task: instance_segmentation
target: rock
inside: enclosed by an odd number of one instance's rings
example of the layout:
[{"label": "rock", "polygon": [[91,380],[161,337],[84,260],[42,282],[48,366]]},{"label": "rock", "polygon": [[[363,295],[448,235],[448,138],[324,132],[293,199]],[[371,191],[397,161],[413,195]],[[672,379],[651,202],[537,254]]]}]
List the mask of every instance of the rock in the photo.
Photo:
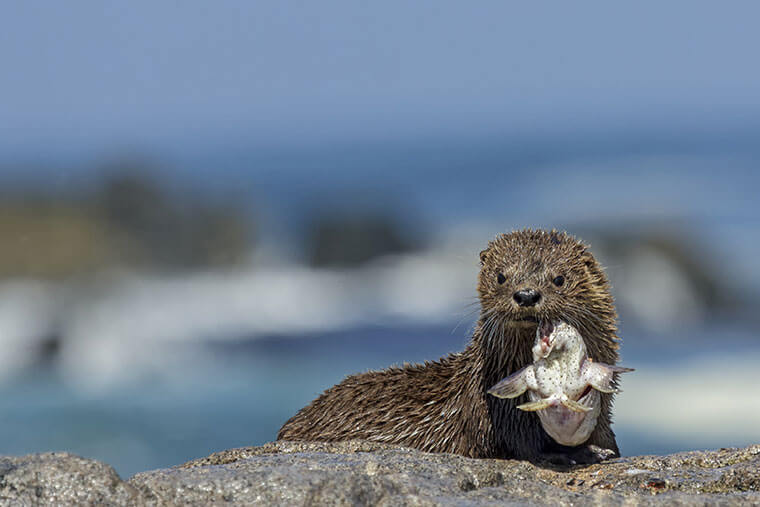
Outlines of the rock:
[{"label": "rock", "polygon": [[0,503],[18,505],[75,505],[102,503],[126,505],[136,503],[142,500],[142,495],[136,488],[121,480],[112,467],[94,460],[83,458],[66,453],[45,453],[18,457],[0,457]]},{"label": "rock", "polygon": [[129,480],[131,484],[167,503],[202,503],[227,501],[268,504],[341,504],[422,505],[522,503],[618,505],[622,503],[661,504],[719,503],[728,505],[757,504],[760,500],[760,446],[707,452],[689,452],[662,457],[650,456],[617,459],[602,464],[567,468],[542,468],[526,462],[510,460],[474,460],[455,455],[431,454],[388,445],[355,441],[335,443],[274,442],[260,447],[227,450],[171,469],[139,474]]},{"label": "rock", "polygon": [[457,505],[538,503],[556,505],[586,504],[601,505],[637,504],[648,505],[691,505],[695,504],[756,505],[760,502],[760,445],[739,449],[688,452],[665,456],[645,456],[615,459],[602,464],[567,468],[543,467],[516,460],[474,460],[455,455],[431,454],[389,445],[358,441],[334,443],[275,442],[263,446],[228,450],[172,468],[139,473],[125,483],[107,465],[66,454],[52,453],[16,458],[0,458],[0,500],[11,503],[95,503],[140,505],[217,504],[231,502],[237,504],[333,505]]}]

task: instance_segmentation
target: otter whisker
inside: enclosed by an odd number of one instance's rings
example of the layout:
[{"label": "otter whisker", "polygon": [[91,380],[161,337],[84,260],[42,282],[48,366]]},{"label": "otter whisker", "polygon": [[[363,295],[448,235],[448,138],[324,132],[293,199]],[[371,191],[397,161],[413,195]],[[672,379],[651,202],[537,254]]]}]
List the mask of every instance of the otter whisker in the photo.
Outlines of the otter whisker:
[{"label": "otter whisker", "polygon": [[473,308],[465,313],[459,320],[452,330],[451,333],[452,335],[462,323],[465,320],[471,318],[476,314],[478,313],[479,309],[480,308]]}]

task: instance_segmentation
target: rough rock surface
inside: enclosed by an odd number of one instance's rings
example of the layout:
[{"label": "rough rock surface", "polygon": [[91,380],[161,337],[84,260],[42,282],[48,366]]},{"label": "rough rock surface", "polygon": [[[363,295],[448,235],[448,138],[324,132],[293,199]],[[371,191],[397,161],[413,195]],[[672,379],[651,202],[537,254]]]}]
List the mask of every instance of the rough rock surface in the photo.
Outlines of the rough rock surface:
[{"label": "rough rock surface", "polygon": [[0,456],[0,503],[7,504],[35,505],[88,504],[100,503],[131,504],[141,501],[143,495],[136,488],[121,480],[112,467],[103,463],[69,454],[56,452],[29,455],[21,457]]},{"label": "rough rock surface", "polygon": [[237,503],[241,504],[432,505],[522,504],[583,505],[657,504],[680,505],[760,505],[760,445],[739,449],[682,453],[666,456],[645,456],[615,459],[602,464],[567,468],[548,468],[514,460],[474,460],[455,455],[433,454],[387,445],[356,441],[337,443],[274,442],[263,446],[228,450],[172,468],[140,473],[123,482],[108,465],[62,453],[0,458],[0,501],[16,503],[91,503],[160,505]]}]

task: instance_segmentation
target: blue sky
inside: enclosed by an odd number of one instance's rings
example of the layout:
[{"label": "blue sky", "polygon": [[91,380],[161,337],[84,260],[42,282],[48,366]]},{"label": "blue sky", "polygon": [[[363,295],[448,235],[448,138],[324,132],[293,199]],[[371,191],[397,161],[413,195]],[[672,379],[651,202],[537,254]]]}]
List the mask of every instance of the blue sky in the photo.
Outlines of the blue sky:
[{"label": "blue sky", "polygon": [[44,151],[96,152],[118,144],[145,146],[218,142],[302,144],[358,138],[375,139],[507,129],[524,132],[590,127],[669,124],[690,126],[718,122],[740,125],[760,117],[760,67],[756,64],[759,35],[760,4],[753,2],[499,2],[403,1],[363,2],[211,2],[203,1],[159,2],[136,0],[129,2],[7,2],[0,9],[0,61],[4,67],[0,100],[0,146],[7,155],[31,155]]}]

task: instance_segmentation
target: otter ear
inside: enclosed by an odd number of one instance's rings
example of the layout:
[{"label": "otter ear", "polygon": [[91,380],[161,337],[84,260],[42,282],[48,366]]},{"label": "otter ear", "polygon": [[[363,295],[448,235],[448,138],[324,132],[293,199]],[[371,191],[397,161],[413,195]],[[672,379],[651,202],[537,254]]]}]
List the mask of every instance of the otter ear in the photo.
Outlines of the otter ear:
[{"label": "otter ear", "polygon": [[480,252],[479,257],[481,266],[483,266],[485,263],[488,257],[488,249],[485,249]]},{"label": "otter ear", "polygon": [[581,259],[586,267],[590,271],[597,267],[597,262],[593,255],[590,251],[584,249],[581,255]]}]

